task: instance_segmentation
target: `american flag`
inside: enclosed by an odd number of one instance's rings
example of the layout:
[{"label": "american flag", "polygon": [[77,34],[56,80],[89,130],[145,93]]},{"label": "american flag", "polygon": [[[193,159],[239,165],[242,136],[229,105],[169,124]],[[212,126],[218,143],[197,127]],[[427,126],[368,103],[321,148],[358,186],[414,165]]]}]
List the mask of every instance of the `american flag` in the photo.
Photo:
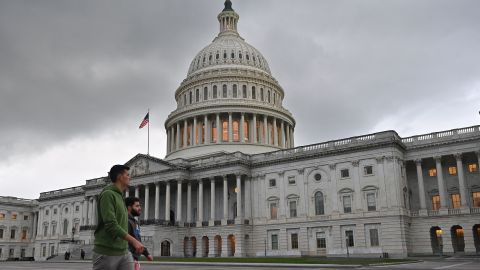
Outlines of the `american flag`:
[{"label": "american flag", "polygon": [[139,128],[140,129],[147,125],[149,122],[149,113],[147,113],[140,125]]}]

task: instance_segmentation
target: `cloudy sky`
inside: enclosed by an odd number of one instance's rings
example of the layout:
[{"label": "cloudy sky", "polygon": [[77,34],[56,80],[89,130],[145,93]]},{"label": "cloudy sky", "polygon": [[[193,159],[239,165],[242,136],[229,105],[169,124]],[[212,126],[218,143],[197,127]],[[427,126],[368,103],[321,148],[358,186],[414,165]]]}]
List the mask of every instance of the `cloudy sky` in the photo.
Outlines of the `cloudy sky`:
[{"label": "cloudy sky", "polygon": [[[0,195],[37,198],[40,192],[85,184],[86,179],[104,176],[112,164],[125,162],[138,153],[146,153],[148,132],[137,128],[149,107],[151,111],[151,155],[164,158],[166,138],[163,125],[168,113],[175,109],[174,92],[184,78],[191,60],[199,50],[212,41],[218,31],[217,15],[223,7],[223,0],[81,1],[36,1],[17,0],[0,2]],[[272,72],[286,91],[285,105],[297,119],[296,145],[314,143],[390,129],[396,130],[401,137],[480,124],[480,94],[480,1],[474,0],[396,0],[323,1],[315,0],[233,0],[233,7],[240,14],[239,31],[246,40],[262,52],[269,62]]]}]

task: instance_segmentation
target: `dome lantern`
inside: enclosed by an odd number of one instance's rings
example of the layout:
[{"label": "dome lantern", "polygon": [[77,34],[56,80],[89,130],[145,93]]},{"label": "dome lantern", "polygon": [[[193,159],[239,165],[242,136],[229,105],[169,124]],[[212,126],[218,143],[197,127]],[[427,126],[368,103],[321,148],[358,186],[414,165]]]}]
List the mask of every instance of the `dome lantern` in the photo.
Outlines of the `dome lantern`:
[{"label": "dome lantern", "polygon": [[225,2],[225,6],[221,13],[217,17],[220,24],[220,31],[219,36],[223,34],[234,34],[238,35],[237,28],[237,23],[239,19],[239,15],[234,11],[232,7],[232,3],[230,0],[226,0]]}]

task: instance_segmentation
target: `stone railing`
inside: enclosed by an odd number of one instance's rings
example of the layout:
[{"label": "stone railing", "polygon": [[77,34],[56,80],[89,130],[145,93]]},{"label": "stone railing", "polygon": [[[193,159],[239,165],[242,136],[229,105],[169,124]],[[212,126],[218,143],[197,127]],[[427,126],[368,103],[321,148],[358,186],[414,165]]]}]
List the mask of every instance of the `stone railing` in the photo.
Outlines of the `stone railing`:
[{"label": "stone railing", "polygon": [[50,198],[60,197],[73,195],[74,194],[80,194],[84,193],[84,191],[83,186],[79,186],[75,187],[57,190],[45,192],[40,193],[40,197],[39,198],[40,200]]},{"label": "stone railing", "polygon": [[437,216],[441,213],[440,212],[439,210],[428,210],[428,216]]},{"label": "stone railing", "polygon": [[170,226],[175,226],[175,224],[173,221],[169,221],[161,219],[151,219],[145,220],[141,219],[143,220],[139,220],[140,225],[158,225],[167,227]]},{"label": "stone railing", "polygon": [[480,214],[480,208],[476,207],[474,208],[470,208],[470,213],[475,214]]},{"label": "stone railing", "polygon": [[461,209],[448,209],[448,214],[451,215],[456,215],[461,214]]},{"label": "stone railing", "polygon": [[455,139],[459,139],[473,137],[480,137],[480,126],[472,126],[463,128],[444,131],[437,132],[402,138],[402,142],[408,147],[412,147],[420,145],[424,145],[434,143]]},{"label": "stone railing", "polygon": [[92,179],[88,180],[86,180],[86,185],[87,187],[96,186],[101,186],[106,184],[108,182],[104,181],[107,179],[105,177],[101,177],[101,178]]},{"label": "stone railing", "polygon": [[37,205],[37,200],[27,199],[20,198],[8,196],[0,196],[0,203],[16,205],[29,206],[33,206]]},{"label": "stone railing", "polygon": [[253,155],[251,160],[254,162],[260,162],[277,159],[285,157],[308,155],[308,154],[318,152],[318,153],[332,151],[336,151],[341,149],[345,149],[353,147],[364,146],[371,144],[396,141],[400,142],[401,139],[396,132],[392,131],[386,131],[377,133],[354,137],[338,140],[331,141],[288,149],[265,153]]},{"label": "stone railing", "polygon": [[83,225],[81,226],[80,227],[80,231],[84,231],[95,230],[97,226],[98,225]]}]

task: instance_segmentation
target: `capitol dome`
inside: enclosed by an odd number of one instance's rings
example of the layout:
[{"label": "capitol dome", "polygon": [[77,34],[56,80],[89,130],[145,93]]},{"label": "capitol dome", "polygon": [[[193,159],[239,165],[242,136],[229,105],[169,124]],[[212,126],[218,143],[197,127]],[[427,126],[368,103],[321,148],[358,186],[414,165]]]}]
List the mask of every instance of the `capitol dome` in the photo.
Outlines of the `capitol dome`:
[{"label": "capitol dome", "polygon": [[289,111],[283,108],[284,91],[277,81],[272,75],[267,61],[261,53],[242,38],[237,31],[237,24],[240,16],[233,10],[231,0],[226,0],[224,8],[217,18],[220,26],[220,32],[210,44],[204,48],[192,59],[187,75],[175,92],[177,107],[168,117],[165,123],[167,134],[167,152],[166,159],[188,158],[211,154],[217,152],[240,152],[248,154],[253,154],[294,147],[293,137],[295,124],[295,120]]}]

